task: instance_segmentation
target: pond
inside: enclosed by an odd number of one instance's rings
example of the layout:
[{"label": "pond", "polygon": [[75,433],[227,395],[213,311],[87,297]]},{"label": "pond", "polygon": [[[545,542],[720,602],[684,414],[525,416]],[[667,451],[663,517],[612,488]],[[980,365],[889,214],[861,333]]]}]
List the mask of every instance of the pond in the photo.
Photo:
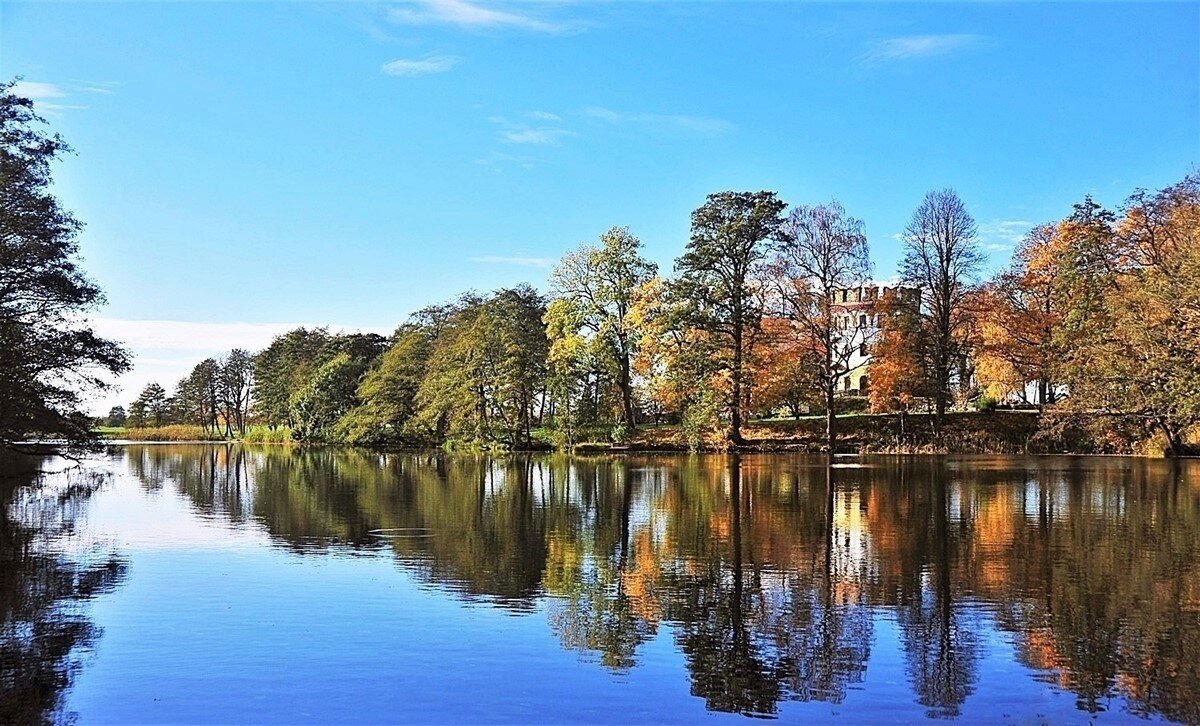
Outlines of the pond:
[{"label": "pond", "polygon": [[383,454],[341,449],[192,445],[128,445],[81,463],[47,460],[39,477],[8,472],[0,531],[0,721],[159,722],[684,722],[770,717],[784,720],[1089,722],[1143,720],[1200,721],[1200,462],[1102,458],[942,457],[838,457],[832,467],[821,457],[780,455],[570,457]]}]

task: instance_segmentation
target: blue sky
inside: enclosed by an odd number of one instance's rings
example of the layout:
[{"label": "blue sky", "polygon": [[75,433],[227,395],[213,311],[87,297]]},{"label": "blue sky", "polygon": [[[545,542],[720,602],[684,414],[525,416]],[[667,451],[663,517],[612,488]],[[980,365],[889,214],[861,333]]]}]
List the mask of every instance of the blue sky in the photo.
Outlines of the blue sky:
[{"label": "blue sky", "polygon": [[57,168],[60,196],[88,225],[82,244],[87,268],[109,293],[100,328],[128,339],[140,359],[121,401],[152,376],[170,383],[208,350],[264,344],[271,334],[296,323],[389,330],[412,310],[471,288],[486,290],[524,280],[543,285],[553,259],[614,225],[628,225],[666,270],[687,241],[689,213],[709,191],[772,188],[791,204],[837,199],[865,222],[880,278],[892,275],[900,252],[896,237],[926,190],[952,185],[974,213],[997,265],[1029,225],[1063,216],[1085,193],[1114,206],[1136,187],[1163,187],[1200,163],[1200,4],[866,4],[581,2],[504,4],[443,0],[411,3],[57,3],[0,5],[0,63],[4,77],[24,76],[26,90],[79,153]]}]

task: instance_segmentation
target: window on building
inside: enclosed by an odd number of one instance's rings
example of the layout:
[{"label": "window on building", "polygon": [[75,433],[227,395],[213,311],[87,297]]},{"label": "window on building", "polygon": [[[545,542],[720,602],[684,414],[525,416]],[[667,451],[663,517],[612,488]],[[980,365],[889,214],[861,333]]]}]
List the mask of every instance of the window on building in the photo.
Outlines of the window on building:
[{"label": "window on building", "polygon": [[865,315],[859,315],[859,323],[860,327],[867,327],[868,321],[868,317]]},{"label": "window on building", "polygon": [[849,391],[851,387],[851,381],[849,377],[847,376],[844,380],[844,389],[845,391]]}]

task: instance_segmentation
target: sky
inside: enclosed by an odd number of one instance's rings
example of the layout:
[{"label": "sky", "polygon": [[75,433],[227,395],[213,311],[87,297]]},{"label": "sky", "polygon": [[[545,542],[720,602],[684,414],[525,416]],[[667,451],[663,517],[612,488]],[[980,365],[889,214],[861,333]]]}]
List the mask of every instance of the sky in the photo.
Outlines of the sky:
[{"label": "sky", "polygon": [[974,214],[994,268],[1003,265],[1022,234],[1035,224],[1063,217],[1086,194],[1114,208],[1136,188],[1161,188],[1196,170],[1200,159],[1200,3],[852,3],[582,2],[490,3],[461,0],[379,3],[4,3],[0,5],[0,77],[23,77],[20,89],[77,151],[55,168],[57,194],[87,226],[81,240],[84,269],[107,291],[108,304],[94,313],[99,331],[127,342],[137,359],[120,390],[92,401],[93,411],[131,400],[149,379],[169,387],[200,359],[233,347],[262,348],[272,336],[299,324],[387,333],[423,305],[526,281],[543,288],[549,271],[561,254],[615,226],[628,226],[666,273],[688,240],[689,213],[715,191],[772,189],[791,205],[837,200],[864,223],[880,280],[892,277],[902,253],[898,235],[927,190],[953,187]]}]

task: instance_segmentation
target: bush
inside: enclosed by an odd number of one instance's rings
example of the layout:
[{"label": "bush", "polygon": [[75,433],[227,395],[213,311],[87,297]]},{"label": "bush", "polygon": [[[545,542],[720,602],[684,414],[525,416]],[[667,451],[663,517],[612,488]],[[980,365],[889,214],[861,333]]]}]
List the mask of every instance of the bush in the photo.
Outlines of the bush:
[{"label": "bush", "polygon": [[994,411],[997,407],[999,402],[996,398],[988,395],[983,395],[976,399],[974,403],[974,406],[977,411]]}]

